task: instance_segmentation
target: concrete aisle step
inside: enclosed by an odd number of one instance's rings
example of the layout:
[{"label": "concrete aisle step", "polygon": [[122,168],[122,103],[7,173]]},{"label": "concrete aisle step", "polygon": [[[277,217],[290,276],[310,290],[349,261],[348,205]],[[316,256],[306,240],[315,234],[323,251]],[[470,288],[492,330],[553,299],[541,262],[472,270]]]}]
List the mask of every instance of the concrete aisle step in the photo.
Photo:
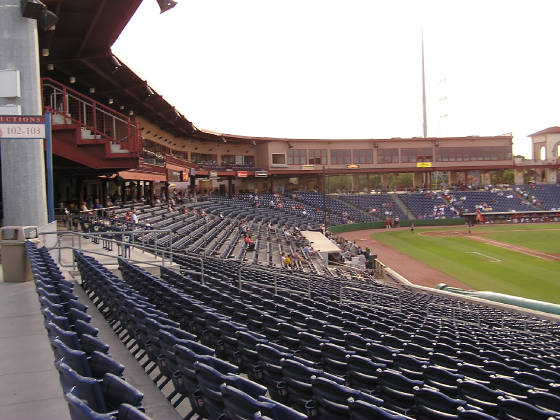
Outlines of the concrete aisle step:
[{"label": "concrete aisle step", "polygon": [[105,343],[110,346],[109,355],[114,359],[125,366],[124,375],[125,379],[144,394],[143,405],[147,414],[154,419],[179,420],[182,418],[172,406],[148,375],[115,333],[108,323],[85,293],[80,285],[76,283],[75,292],[81,302],[89,306],[87,313],[92,316],[91,324],[100,330],[98,337]]},{"label": "concrete aisle step", "polygon": [[70,419],[68,407],[64,399],[58,373],[54,365],[54,356],[43,321],[34,282],[16,283],[0,283],[0,417],[4,419]]}]

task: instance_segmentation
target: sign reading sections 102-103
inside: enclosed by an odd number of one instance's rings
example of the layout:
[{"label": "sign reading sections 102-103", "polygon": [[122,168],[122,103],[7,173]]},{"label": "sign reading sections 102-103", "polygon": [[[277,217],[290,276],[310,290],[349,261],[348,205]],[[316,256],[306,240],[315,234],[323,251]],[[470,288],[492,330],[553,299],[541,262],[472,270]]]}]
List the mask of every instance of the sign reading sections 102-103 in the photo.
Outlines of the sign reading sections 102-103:
[{"label": "sign reading sections 102-103", "polygon": [[45,120],[44,116],[0,115],[0,139],[44,139],[46,135],[45,124]]}]

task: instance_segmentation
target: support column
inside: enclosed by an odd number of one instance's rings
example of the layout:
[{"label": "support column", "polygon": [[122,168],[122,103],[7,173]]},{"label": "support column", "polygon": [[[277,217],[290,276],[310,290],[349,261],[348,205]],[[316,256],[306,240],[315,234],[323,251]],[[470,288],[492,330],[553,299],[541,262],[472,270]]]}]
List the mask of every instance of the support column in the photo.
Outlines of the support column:
[{"label": "support column", "polygon": [[[41,227],[47,224],[46,182],[45,175],[44,147],[42,140],[18,139],[0,141],[1,153],[3,210],[3,224],[19,226],[32,225]],[[2,36],[0,36],[0,70],[19,70],[21,91],[21,97],[0,97],[0,106],[10,104],[21,105],[21,115],[41,115],[42,111],[40,94],[39,53],[36,20],[22,17],[20,0],[1,0],[0,5],[0,25]]]},{"label": "support column", "polygon": [[520,185],[524,184],[524,170],[520,169],[514,169],[514,182],[516,185]]},{"label": "support column", "polygon": [[557,182],[557,169],[555,168],[546,168],[545,171],[545,182],[551,184],[556,184]]},{"label": "support column", "polygon": [[108,190],[108,182],[105,180],[103,180],[101,184],[101,193],[100,202],[104,207],[107,200]]},{"label": "support column", "polygon": [[149,201],[152,206],[154,203],[154,181],[150,181],[148,182],[149,196]]},{"label": "support column", "polygon": [[382,174],[381,175],[381,179],[382,189],[386,189],[385,188],[389,189],[388,184],[388,174],[384,173]]}]

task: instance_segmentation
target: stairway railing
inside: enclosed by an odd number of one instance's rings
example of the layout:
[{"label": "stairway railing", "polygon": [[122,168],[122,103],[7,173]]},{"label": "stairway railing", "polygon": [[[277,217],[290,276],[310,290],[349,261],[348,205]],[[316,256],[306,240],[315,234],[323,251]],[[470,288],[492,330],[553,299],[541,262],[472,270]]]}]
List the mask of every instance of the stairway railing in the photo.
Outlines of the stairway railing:
[{"label": "stairway railing", "polygon": [[92,142],[119,144],[121,148],[138,157],[141,146],[139,124],[128,117],[98,102],[93,99],[50,78],[43,78],[41,81],[43,105],[44,110],[53,113],[53,125],[67,124],[72,125],[80,125],[83,131],[90,130]]}]

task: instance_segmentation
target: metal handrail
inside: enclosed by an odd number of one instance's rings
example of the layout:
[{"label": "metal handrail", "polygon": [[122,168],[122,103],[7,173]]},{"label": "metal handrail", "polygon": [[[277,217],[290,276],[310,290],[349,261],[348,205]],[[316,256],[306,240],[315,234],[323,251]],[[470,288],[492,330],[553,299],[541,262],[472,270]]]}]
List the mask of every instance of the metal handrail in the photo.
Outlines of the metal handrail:
[{"label": "metal handrail", "polygon": [[101,103],[50,78],[43,78],[41,86],[43,101],[43,107],[54,114],[61,115],[72,122],[90,130],[94,135],[93,141],[99,140],[99,144],[109,141],[118,144],[125,144],[130,153],[139,156],[140,148],[139,124],[131,120],[128,116],[124,115]]},{"label": "metal handrail", "polygon": [[376,304],[375,306],[373,303],[373,295],[379,296],[386,297],[397,300],[399,305],[399,312],[402,312],[402,301],[401,297],[397,295],[397,296],[379,292],[367,290],[346,286],[341,285],[340,292],[340,303],[347,302],[352,303],[366,304],[364,302],[355,301],[350,299],[343,299],[342,294],[343,289],[346,290],[352,290],[367,294],[369,295],[369,304],[366,305],[373,307],[374,306],[393,309],[395,308],[393,307],[381,305]]},{"label": "metal handrail", "polygon": [[[173,261],[173,254],[172,241],[171,239],[169,248],[158,248],[157,241],[154,247],[147,245],[145,241],[137,242],[134,239],[136,234],[149,232],[150,233],[166,233],[171,235],[172,240],[174,232],[167,230],[155,230],[143,231],[138,230],[132,231],[121,231],[83,232],[68,231],[48,232],[39,233],[44,236],[53,235],[57,235],[56,246],[48,247],[49,250],[58,250],[58,264],[62,267],[71,267],[75,270],[76,266],[74,259],[71,265],[62,264],[62,250],[66,249],[77,250],[113,258],[119,258],[129,259],[123,251],[123,256],[115,256],[109,253],[87,250],[82,248],[82,238],[90,239],[91,237],[98,236],[104,240],[122,247],[129,246],[132,248],[138,249],[144,252],[152,252],[156,258],[153,262],[147,261],[139,261],[140,263],[153,264],[151,265],[165,266],[167,259],[170,265]],[[61,246],[61,239],[65,236],[69,236],[73,239],[71,246]],[[123,235],[123,240],[103,237],[108,235]],[[131,241],[124,240],[125,235],[130,235]],[[158,254],[161,254],[161,260],[159,259]],[[78,243],[76,248],[76,237]]]}]

